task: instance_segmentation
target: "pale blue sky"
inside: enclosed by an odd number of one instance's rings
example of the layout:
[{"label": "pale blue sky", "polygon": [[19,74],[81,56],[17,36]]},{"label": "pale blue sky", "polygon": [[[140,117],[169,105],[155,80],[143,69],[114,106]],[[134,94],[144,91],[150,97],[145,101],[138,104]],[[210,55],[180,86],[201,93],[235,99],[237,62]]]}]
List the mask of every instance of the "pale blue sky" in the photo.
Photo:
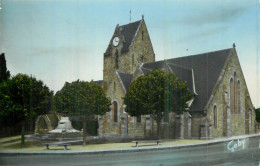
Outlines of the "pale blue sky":
[{"label": "pale blue sky", "polygon": [[[129,11],[132,10],[132,22],[140,20],[143,13],[156,56],[156,60],[159,60],[214,51],[222,49],[231,48],[233,43],[236,42],[238,55],[246,80],[254,106],[260,107],[260,99],[260,85],[257,88],[257,80],[259,85],[260,83],[260,75],[256,76],[260,71],[259,67],[260,61],[258,53],[259,44],[259,2],[255,0],[176,0],[169,1],[149,0],[116,0],[112,1],[90,0],[88,1],[77,0],[1,0],[0,21],[0,52],[6,52],[7,66],[13,76],[18,73],[32,74],[38,79],[42,80],[54,91],[60,90],[66,81],[69,82],[79,79],[88,81],[92,80],[100,80],[103,76],[103,56],[112,35],[117,24],[121,25],[129,23]],[[188,53],[185,49],[189,49]]]}]

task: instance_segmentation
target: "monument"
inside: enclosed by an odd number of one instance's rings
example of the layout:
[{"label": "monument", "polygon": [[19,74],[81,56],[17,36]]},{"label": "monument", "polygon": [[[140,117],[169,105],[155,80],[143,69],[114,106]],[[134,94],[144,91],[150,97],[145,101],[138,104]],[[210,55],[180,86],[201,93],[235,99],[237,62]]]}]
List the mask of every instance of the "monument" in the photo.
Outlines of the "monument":
[{"label": "monument", "polygon": [[71,120],[70,122],[69,117],[61,117],[61,119],[58,123],[58,125],[56,129],[49,131],[49,133],[76,133],[81,131],[76,130],[72,127]]}]

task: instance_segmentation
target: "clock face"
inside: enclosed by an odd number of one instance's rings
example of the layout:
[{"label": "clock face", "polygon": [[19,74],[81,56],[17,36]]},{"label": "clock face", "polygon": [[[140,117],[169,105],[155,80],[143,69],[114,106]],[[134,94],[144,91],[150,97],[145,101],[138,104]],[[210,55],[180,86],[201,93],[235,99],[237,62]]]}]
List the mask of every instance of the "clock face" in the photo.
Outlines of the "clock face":
[{"label": "clock face", "polygon": [[117,37],[116,36],[113,40],[113,44],[114,46],[118,46],[119,42],[119,38]]}]

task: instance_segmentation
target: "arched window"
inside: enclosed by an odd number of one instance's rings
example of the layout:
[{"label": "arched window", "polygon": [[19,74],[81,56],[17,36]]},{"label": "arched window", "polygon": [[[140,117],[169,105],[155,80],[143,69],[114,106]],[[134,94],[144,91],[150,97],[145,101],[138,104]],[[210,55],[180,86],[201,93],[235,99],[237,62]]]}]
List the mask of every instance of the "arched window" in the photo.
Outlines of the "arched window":
[{"label": "arched window", "polygon": [[114,92],[116,92],[116,83],[114,81]]},{"label": "arched window", "polygon": [[213,116],[214,128],[217,128],[217,106],[215,105],[213,109]]},{"label": "arched window", "polygon": [[237,84],[237,98],[236,96],[237,102],[237,113],[240,114],[241,110],[241,106],[239,105],[241,105],[240,101],[241,89],[240,82],[238,79]]},{"label": "arched window", "polygon": [[142,31],[142,40],[144,40],[144,31]]},{"label": "arched window", "polygon": [[234,114],[234,82],[232,77],[230,80],[230,109],[232,114]]},{"label": "arched window", "polygon": [[118,122],[118,116],[117,107],[118,109],[117,102],[116,101],[113,101],[113,120],[114,122]]}]

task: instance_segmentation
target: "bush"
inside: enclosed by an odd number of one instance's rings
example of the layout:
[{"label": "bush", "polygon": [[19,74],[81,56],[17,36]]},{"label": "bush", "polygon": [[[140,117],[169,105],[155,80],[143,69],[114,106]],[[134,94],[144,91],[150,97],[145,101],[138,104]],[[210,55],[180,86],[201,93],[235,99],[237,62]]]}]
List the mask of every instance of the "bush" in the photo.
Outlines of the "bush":
[{"label": "bush", "polygon": [[72,125],[74,129],[81,131],[83,127],[82,121],[76,120],[72,120],[71,123],[72,121]]},{"label": "bush", "polygon": [[[93,120],[87,120],[86,125],[86,129],[88,134],[91,135],[97,135],[98,123],[97,121]],[[83,122],[79,120],[72,120],[72,125],[74,129],[81,131],[83,127]]]}]

